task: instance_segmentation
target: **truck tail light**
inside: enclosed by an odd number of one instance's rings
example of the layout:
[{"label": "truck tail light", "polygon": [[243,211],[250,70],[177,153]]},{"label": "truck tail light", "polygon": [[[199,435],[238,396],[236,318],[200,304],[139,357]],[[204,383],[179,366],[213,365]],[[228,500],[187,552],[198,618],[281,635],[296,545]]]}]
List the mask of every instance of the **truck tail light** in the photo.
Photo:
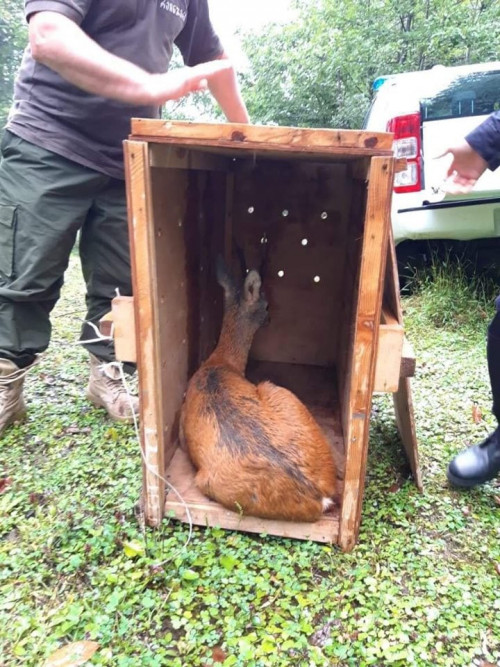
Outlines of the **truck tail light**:
[{"label": "truck tail light", "polygon": [[419,113],[394,117],[387,124],[387,131],[394,134],[393,150],[396,158],[406,158],[407,162],[407,167],[404,171],[396,173],[394,184],[394,192],[399,193],[416,192],[422,190],[422,170],[421,147],[421,136],[420,132],[421,118]]}]

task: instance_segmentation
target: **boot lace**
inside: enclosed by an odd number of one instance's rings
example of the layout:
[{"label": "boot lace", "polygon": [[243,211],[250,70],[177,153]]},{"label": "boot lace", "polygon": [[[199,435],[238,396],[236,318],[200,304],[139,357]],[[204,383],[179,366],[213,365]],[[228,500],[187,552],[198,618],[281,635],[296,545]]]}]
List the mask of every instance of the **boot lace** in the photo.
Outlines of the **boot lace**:
[{"label": "boot lace", "polygon": [[129,394],[119,374],[122,372],[121,366],[120,362],[110,362],[100,365],[99,367],[102,372],[102,377],[106,388],[112,396],[114,401],[120,400],[122,397],[126,397],[129,401]]},{"label": "boot lace", "polygon": [[114,404],[120,406],[119,409],[123,409],[127,406],[134,420],[136,419],[136,411],[138,410],[137,397],[132,394],[129,388],[123,369],[123,365],[119,360],[106,363],[102,363],[99,367],[102,373],[102,380],[106,389],[111,397]]},{"label": "boot lace", "polygon": [[32,368],[39,363],[40,359],[37,356],[34,361],[30,365],[26,367],[21,369],[17,369],[13,371],[8,375],[0,376],[0,395],[7,392],[11,384],[18,382],[23,379]]}]

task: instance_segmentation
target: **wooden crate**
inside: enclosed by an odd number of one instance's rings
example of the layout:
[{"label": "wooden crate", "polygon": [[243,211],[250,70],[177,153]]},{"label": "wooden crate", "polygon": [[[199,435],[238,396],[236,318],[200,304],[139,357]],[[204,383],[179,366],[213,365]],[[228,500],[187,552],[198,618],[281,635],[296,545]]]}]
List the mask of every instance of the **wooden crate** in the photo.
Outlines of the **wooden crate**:
[{"label": "wooden crate", "polygon": [[[394,391],[397,424],[418,486],[420,482],[409,381],[410,358],[402,362],[404,337],[389,219],[395,160],[391,151],[392,135],[360,131],[316,130],[224,124],[198,124],[135,119],[125,149],[134,292],[136,354],[139,371],[141,440],[144,455],[143,496],[148,523],[157,526],[166,512],[186,522],[186,507],[162,480],[163,476],[178,490],[195,524],[337,543],[346,551],[356,544],[361,516],[372,396],[375,390]],[[314,524],[263,520],[231,512],[203,496],[194,486],[194,471],[187,454],[178,447],[178,422],[187,380],[216,345],[222,316],[222,291],[215,281],[215,258],[219,252],[236,268],[243,253],[249,266],[259,268],[265,258],[264,288],[270,304],[271,324],[257,332],[247,372],[251,380],[269,379],[294,391],[310,408],[330,439],[341,474],[341,506]]]}]

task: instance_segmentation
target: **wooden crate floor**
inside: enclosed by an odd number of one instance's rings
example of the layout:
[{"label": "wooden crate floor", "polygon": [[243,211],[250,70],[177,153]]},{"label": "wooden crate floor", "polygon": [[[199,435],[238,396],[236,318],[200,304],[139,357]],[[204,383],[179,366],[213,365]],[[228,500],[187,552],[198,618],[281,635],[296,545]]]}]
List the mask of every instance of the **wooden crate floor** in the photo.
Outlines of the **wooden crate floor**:
[{"label": "wooden crate floor", "polygon": [[[193,525],[218,527],[233,530],[329,543],[336,543],[339,531],[339,507],[334,507],[318,522],[312,523],[271,520],[242,515],[227,509],[203,495],[196,486],[194,480],[196,472],[188,457],[187,453],[178,448],[167,470],[166,478],[183,499],[184,504],[168,486],[165,508],[166,517],[172,517],[184,522],[189,521],[186,509],[187,504]],[[332,380],[332,372],[318,367],[266,362],[251,362],[248,373],[252,380],[269,379],[292,390],[301,398],[313,396],[315,403],[307,405],[323,429],[332,446],[340,477],[344,473],[344,451],[334,384]],[[342,481],[338,479],[339,497],[342,497]]]},{"label": "wooden crate floor", "polygon": [[226,529],[322,542],[333,543],[337,541],[339,527],[338,510],[333,513],[328,513],[319,521],[314,523],[296,522],[262,519],[249,516],[243,516],[235,512],[230,511],[203,495],[197,488],[194,481],[195,471],[186,453],[178,448],[169,467],[166,478],[168,482],[174,486],[183,499],[184,503],[167,487],[168,494],[165,505],[165,516],[178,519],[183,522],[189,522],[186,509],[187,504],[193,525],[218,527]]}]

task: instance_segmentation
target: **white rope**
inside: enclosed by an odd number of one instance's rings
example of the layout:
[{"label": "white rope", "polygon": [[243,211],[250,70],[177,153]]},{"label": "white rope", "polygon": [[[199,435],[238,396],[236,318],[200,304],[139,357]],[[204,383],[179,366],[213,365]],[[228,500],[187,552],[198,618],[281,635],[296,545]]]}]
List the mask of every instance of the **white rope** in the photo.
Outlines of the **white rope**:
[{"label": "white rope", "polygon": [[0,386],[7,386],[24,378],[29,371],[36,365],[40,362],[41,355],[37,355],[32,363],[28,366],[24,368],[14,370],[13,372],[6,376],[0,376]]},{"label": "white rope", "polygon": [[[123,368],[123,363],[118,361],[114,361],[102,365],[105,367],[113,367],[118,368],[121,381],[127,396],[132,414],[135,434],[138,442],[143,462],[148,471],[164,483],[177,497],[185,509],[189,527],[188,537],[181,550],[185,549],[191,541],[193,532],[193,522],[189,507],[184,499],[175,487],[167,480],[155,469],[150,465],[146,459],[145,454],[141,445],[139,427],[137,418],[132,401],[132,395],[129,389]],[[157,564],[161,565],[174,559],[176,554]],[[146,433],[144,433],[146,447],[148,443]]]},{"label": "white rope", "polygon": [[81,320],[86,324],[90,326],[95,332],[97,337],[92,339],[79,340],[74,345],[85,345],[93,343],[107,341],[112,342],[114,339],[114,323],[111,324],[111,332],[109,336],[106,336],[101,333],[99,329],[92,321]]}]

